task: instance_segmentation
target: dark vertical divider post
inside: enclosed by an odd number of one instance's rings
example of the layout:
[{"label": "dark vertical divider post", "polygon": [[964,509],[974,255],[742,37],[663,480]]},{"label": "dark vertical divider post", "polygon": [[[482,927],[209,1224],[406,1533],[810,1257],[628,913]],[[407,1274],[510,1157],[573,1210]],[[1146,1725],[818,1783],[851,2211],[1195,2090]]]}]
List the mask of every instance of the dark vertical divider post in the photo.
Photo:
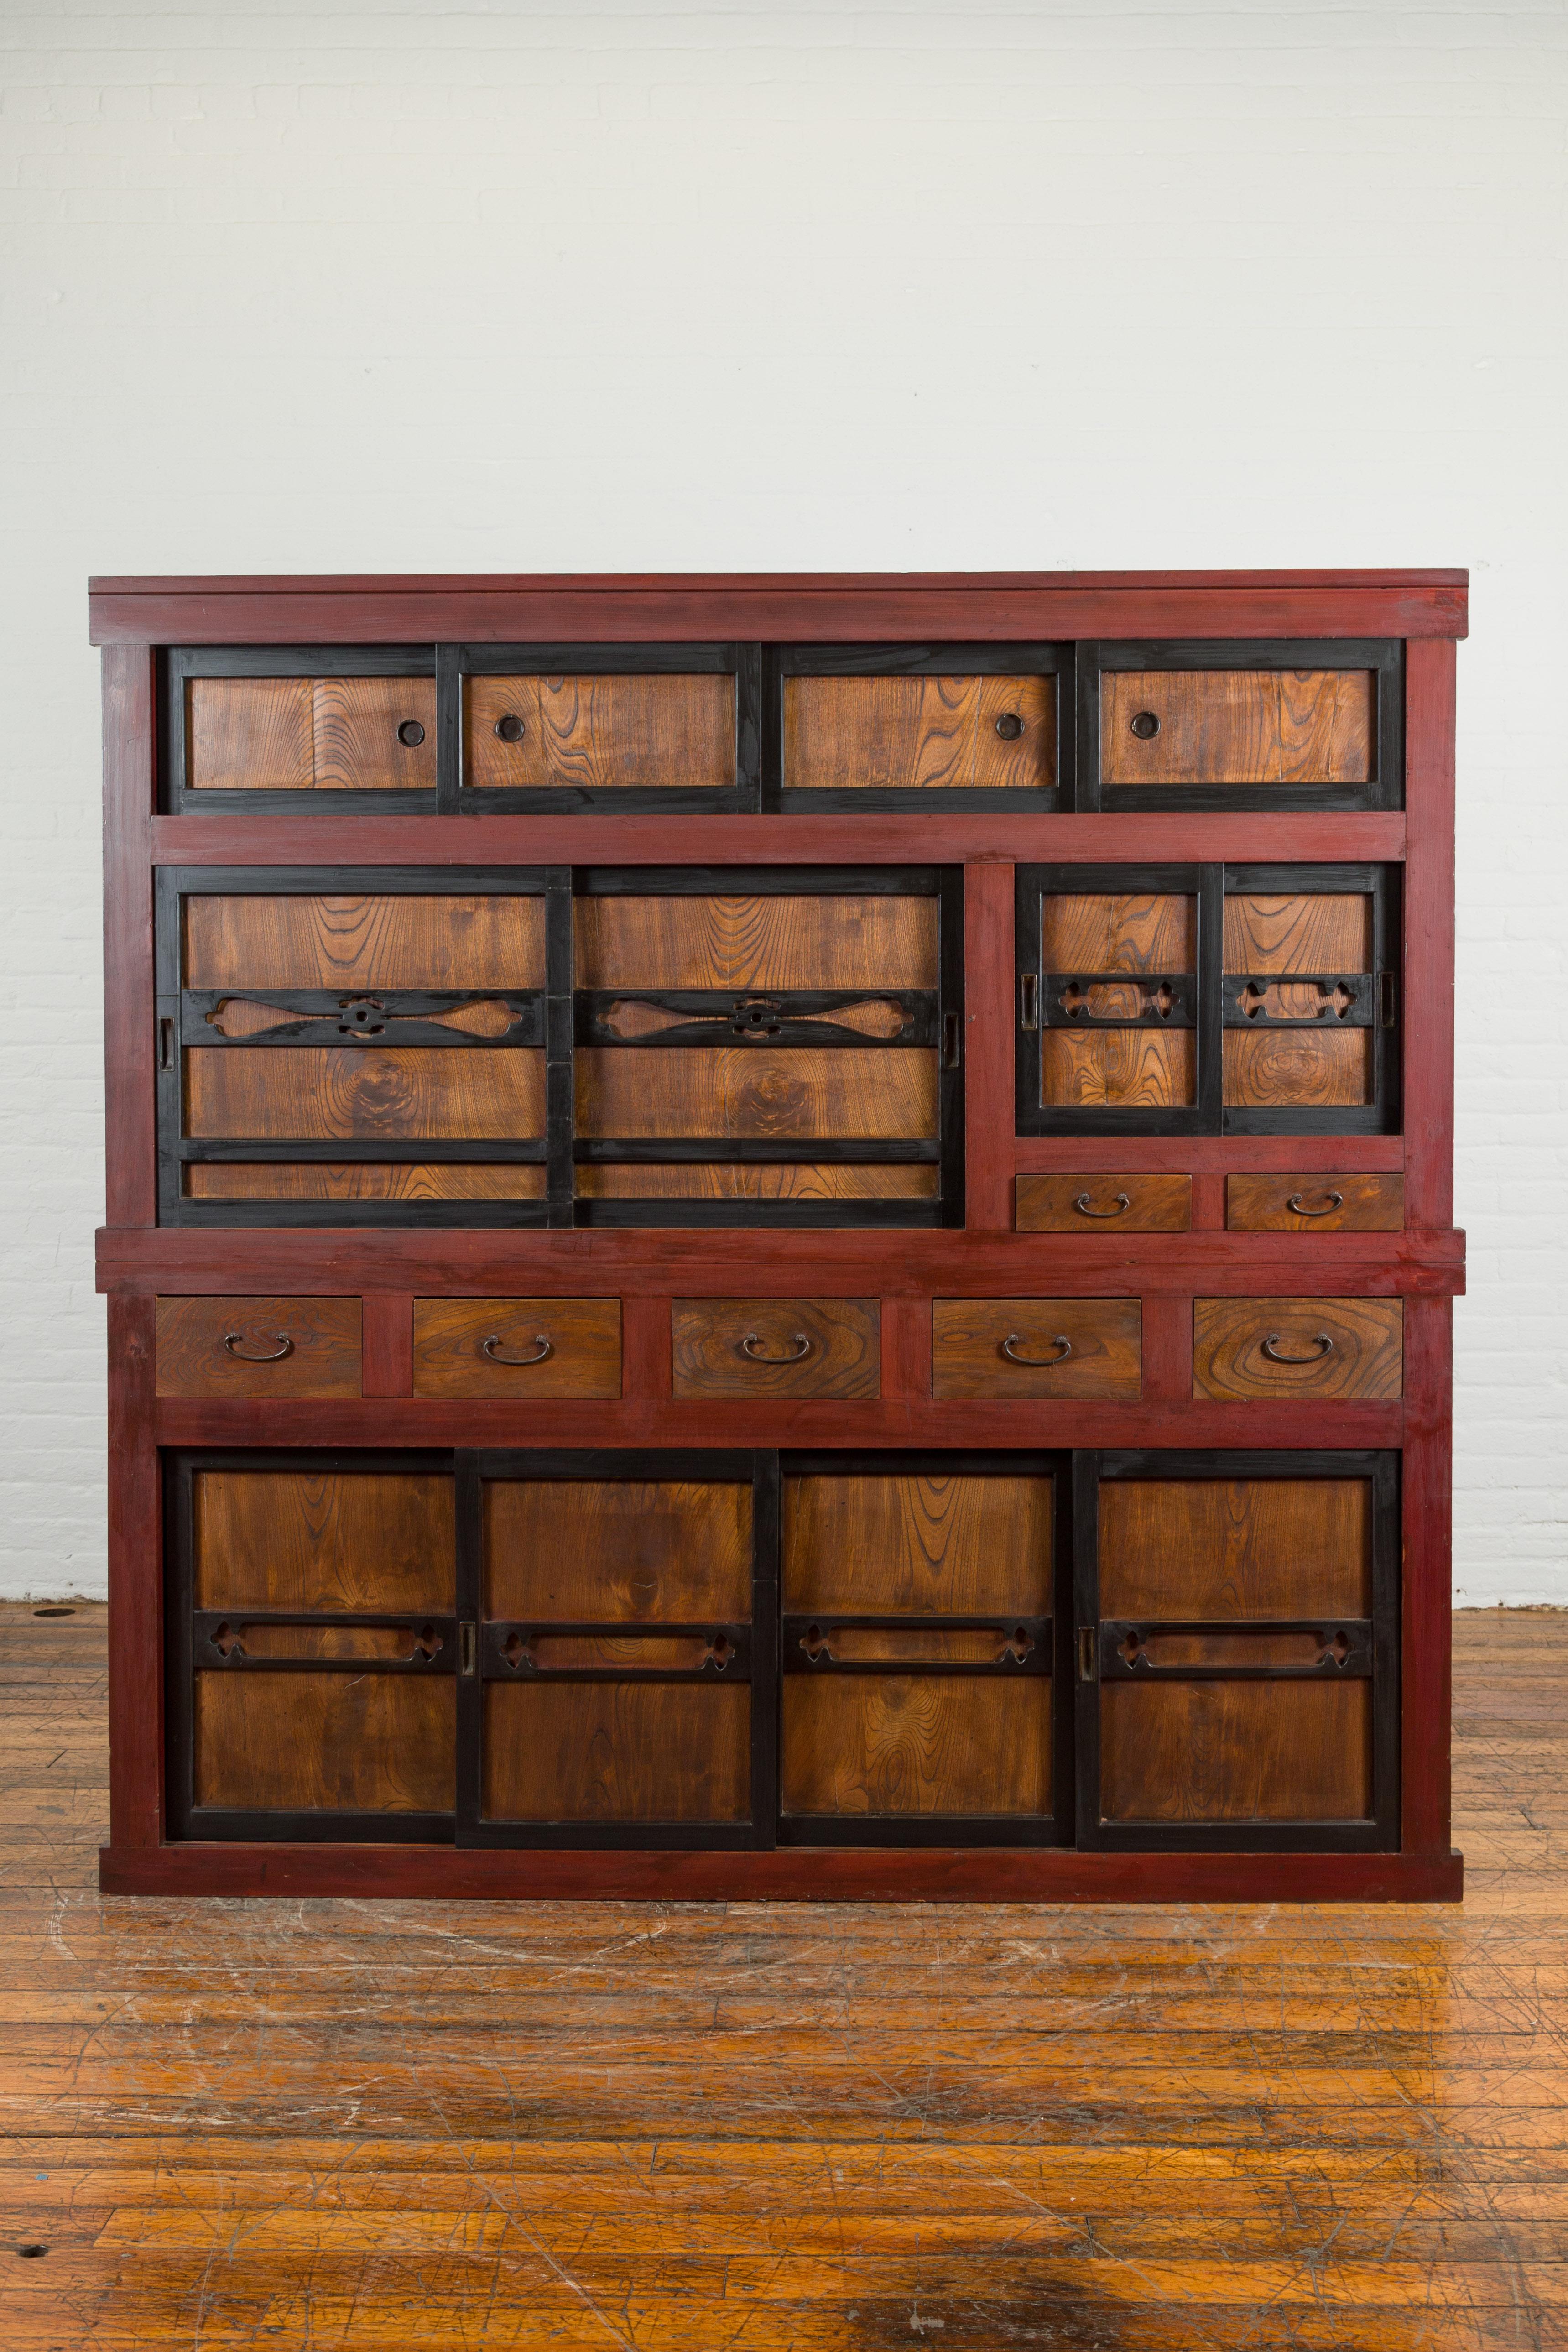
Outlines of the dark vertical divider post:
[{"label": "dark vertical divider post", "polygon": [[751,1801],[754,1844],[761,1849],[771,1849],[775,1845],[778,1805],[780,1589],[782,1535],[782,1485],[778,1453],[760,1451],[752,1459],[753,1573],[751,1672],[752,1747]]},{"label": "dark vertical divider post", "polygon": [[1197,936],[1195,955],[1197,1005],[1195,1100],[1201,1127],[1211,1132],[1218,1132],[1224,1118],[1224,1054],[1222,990],[1224,953],[1224,866],[1207,863],[1199,867],[1196,909]]},{"label": "dark vertical divider post", "polygon": [[463,680],[459,648],[453,644],[436,647],[437,728],[437,813],[448,816],[458,813],[462,780]]},{"label": "dark vertical divider post", "polygon": [[546,984],[545,1014],[548,1224],[552,1228],[572,1226],[574,1215],[574,1131],[575,1123],[574,1046],[574,985],[572,868],[563,866],[546,869]]},{"label": "dark vertical divider post", "polygon": [[1072,1455],[1072,1530],[1073,1578],[1068,1672],[1072,1679],[1075,1729],[1075,1806],[1077,1843],[1080,1849],[1092,1850],[1100,1845],[1099,1486],[1100,1456],[1097,1452],[1082,1451]]},{"label": "dark vertical divider post", "polygon": [[481,1484],[477,1454],[460,1451],[455,1457],[455,1596],[458,1646],[456,1707],[456,1782],[455,1831],[458,1845],[465,1843],[479,1825],[484,1805],[482,1749],[484,1694],[479,1664],[479,1633],[484,1612]]}]

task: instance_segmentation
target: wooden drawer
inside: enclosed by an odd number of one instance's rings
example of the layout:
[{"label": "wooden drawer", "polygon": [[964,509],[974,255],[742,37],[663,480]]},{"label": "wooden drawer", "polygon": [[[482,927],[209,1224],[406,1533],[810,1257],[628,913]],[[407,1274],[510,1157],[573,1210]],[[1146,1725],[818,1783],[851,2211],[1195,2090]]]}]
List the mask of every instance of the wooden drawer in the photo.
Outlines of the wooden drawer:
[{"label": "wooden drawer", "polygon": [[1228,1230],[1327,1233],[1336,1231],[1399,1231],[1404,1225],[1404,1177],[1396,1174],[1267,1175],[1232,1174],[1226,1181],[1226,1223]]},{"label": "wooden drawer", "polygon": [[1244,1399],[1257,1397],[1392,1400],[1402,1395],[1403,1302],[1385,1298],[1226,1298],[1194,1300],[1194,1398]]},{"label": "wooden drawer", "polygon": [[1141,1305],[1137,1299],[938,1299],[933,1302],[933,1395],[938,1401],[1002,1399],[1138,1400],[1141,1392]]},{"label": "wooden drawer", "polygon": [[186,680],[186,786],[194,790],[434,790],[436,782],[436,690],[434,677],[196,678]]},{"label": "wooden drawer", "polygon": [[1101,779],[1107,785],[1363,783],[1374,774],[1377,673],[1369,669],[1261,669],[1150,670],[1103,672],[1100,681]]},{"label": "wooden drawer", "polygon": [[156,1328],[156,1393],[162,1397],[348,1398],[361,1394],[361,1301],[357,1298],[203,1297],[158,1298]]},{"label": "wooden drawer", "polygon": [[673,1395],[677,1398],[763,1399],[797,1397],[847,1400],[874,1398],[879,1394],[879,1304],[874,1299],[773,1299],[676,1300],[672,1308]]},{"label": "wooden drawer", "polygon": [[1056,783],[1056,679],[1049,676],[791,676],[784,684],[785,787],[836,790],[1051,789]]},{"label": "wooden drawer", "polygon": [[1019,1232],[1185,1232],[1191,1227],[1191,1177],[1185,1174],[1020,1175],[1016,1180],[1016,1227]]},{"label": "wooden drawer", "polygon": [[736,776],[736,685],[732,674],[653,674],[477,675],[464,681],[464,789],[562,787],[572,789],[731,787]]},{"label": "wooden drawer", "polygon": [[616,1399],[621,1395],[621,1312],[618,1299],[416,1299],[414,1306],[414,1391],[428,1397]]}]

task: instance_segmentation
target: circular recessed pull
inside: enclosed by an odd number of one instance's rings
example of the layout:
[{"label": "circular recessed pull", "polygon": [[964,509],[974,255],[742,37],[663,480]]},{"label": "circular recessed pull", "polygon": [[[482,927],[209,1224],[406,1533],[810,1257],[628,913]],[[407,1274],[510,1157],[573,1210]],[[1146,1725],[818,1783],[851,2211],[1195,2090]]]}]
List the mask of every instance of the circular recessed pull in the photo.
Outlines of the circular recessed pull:
[{"label": "circular recessed pull", "polygon": [[1065,1361],[1072,1353],[1072,1342],[1067,1336],[1058,1335],[1052,1343],[1058,1352],[1053,1356],[1033,1357],[1019,1352],[1023,1335],[1012,1334],[1005,1338],[1001,1346],[1001,1353],[1011,1361],[1026,1367],[1047,1367]]},{"label": "circular recessed pull", "polygon": [[794,1345],[791,1352],[784,1355],[767,1355],[760,1352],[763,1344],[760,1336],[754,1333],[744,1335],[739,1342],[739,1350],[751,1360],[763,1364],[785,1364],[802,1360],[810,1351],[813,1344],[809,1336],[798,1332],[793,1335]]},{"label": "circular recessed pull", "polygon": [[495,723],[493,731],[497,738],[508,743],[515,743],[522,740],[525,731],[524,720],[517,714],[509,712],[501,716]]},{"label": "circular recessed pull", "polygon": [[1333,1351],[1334,1342],[1331,1336],[1322,1331],[1314,1336],[1310,1354],[1290,1356],[1280,1352],[1279,1344],[1281,1335],[1276,1332],[1267,1336],[1261,1343],[1261,1353],[1271,1361],[1285,1365],[1305,1365],[1322,1360]]},{"label": "circular recessed pull", "polygon": [[[240,1330],[224,1334],[222,1344],[226,1352],[241,1362],[261,1363],[280,1360],[293,1352],[293,1342],[287,1334],[244,1333]],[[268,1338],[276,1338],[277,1345],[269,1349],[260,1349],[258,1342]],[[250,1344],[249,1349],[245,1346],[248,1337]]]},{"label": "circular recessed pull", "polygon": [[1122,1192],[1114,1196],[1114,1205],[1104,1210],[1092,1207],[1089,1195],[1086,1192],[1075,1197],[1073,1206],[1077,1212],[1089,1217],[1107,1219],[1115,1218],[1125,1213],[1131,1204],[1129,1196]]},{"label": "circular recessed pull", "polygon": [[1333,1190],[1325,1194],[1325,1206],[1313,1208],[1306,1206],[1301,1193],[1298,1192],[1289,1197],[1286,1205],[1289,1212],[1303,1216],[1319,1217],[1332,1213],[1343,1205],[1343,1194]]},{"label": "circular recessed pull", "polygon": [[1006,712],[998,716],[994,723],[995,733],[1003,740],[1010,741],[1019,740],[1024,730],[1024,721],[1017,713]]},{"label": "circular recessed pull", "polygon": [[536,1334],[534,1351],[530,1354],[508,1354],[503,1352],[504,1341],[500,1334],[491,1334],[480,1341],[480,1351],[490,1361],[504,1365],[529,1365],[542,1362],[552,1353],[552,1343],[547,1334]]},{"label": "circular recessed pull", "polygon": [[407,719],[401,723],[397,730],[398,740],[406,748],[416,748],[424,742],[426,731],[421,722],[415,719]]},{"label": "circular recessed pull", "polygon": [[1151,740],[1159,733],[1161,722],[1157,714],[1148,710],[1142,710],[1132,715],[1130,722],[1131,731],[1141,740]]}]

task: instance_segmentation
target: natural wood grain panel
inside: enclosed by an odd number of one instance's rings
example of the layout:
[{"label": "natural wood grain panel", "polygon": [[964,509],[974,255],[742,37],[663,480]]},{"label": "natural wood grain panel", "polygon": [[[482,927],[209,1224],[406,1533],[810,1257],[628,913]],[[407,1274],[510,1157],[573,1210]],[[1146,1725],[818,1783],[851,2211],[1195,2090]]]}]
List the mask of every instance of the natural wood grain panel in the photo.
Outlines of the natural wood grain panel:
[{"label": "natural wood grain panel", "polygon": [[1122,1107],[1161,1108],[1191,1104],[1195,1100],[1195,1051],[1194,1031],[1124,1030],[1079,1031],[1054,1027],[1040,1033],[1041,1107],[1077,1108]]},{"label": "natural wood grain panel", "polygon": [[1039,1815],[1050,1807],[1050,1685],[1044,1678],[935,1677],[900,1672],[884,1675],[786,1676],[782,1684],[781,1808],[786,1814],[830,1816],[964,1814]]},{"label": "natural wood grain panel", "polygon": [[1077,972],[1173,974],[1195,969],[1196,899],[1190,895],[1143,893],[1121,894],[1047,894],[1041,900],[1041,972],[1069,974]]},{"label": "natural wood grain panel", "polygon": [[784,681],[785,786],[851,788],[1041,788],[1056,782],[1056,684],[1053,677],[1016,676],[791,677]]},{"label": "natural wood grain panel", "polygon": [[192,895],[183,900],[184,985],[195,989],[458,989],[518,991],[543,986],[543,898],[519,895]]},{"label": "natural wood grain panel", "polygon": [[971,1615],[993,1610],[1031,1615],[1047,1613],[1052,1606],[1052,1479],[1047,1476],[935,1475],[912,1474],[786,1476],[783,1487],[783,1601],[789,1612]]},{"label": "natural wood grain panel", "polygon": [[595,789],[621,787],[731,787],[735,782],[736,722],[734,677],[726,674],[621,674],[468,677],[464,684],[464,782],[475,788],[557,786]]},{"label": "natural wood grain panel", "polygon": [[576,1822],[742,1821],[750,1808],[750,1686],[685,1683],[491,1684],[486,1687],[483,1723],[484,1811],[487,1818]]},{"label": "natural wood grain panel", "polygon": [[[1100,679],[1101,778],[1106,784],[1172,783],[1360,782],[1372,777],[1375,733],[1376,673],[1363,670],[1147,671],[1103,672]],[[1159,719],[1158,732],[1146,739],[1132,731],[1132,719],[1147,711]]]},{"label": "natural wood grain panel", "polygon": [[184,1169],[184,1197],[209,1200],[239,1199],[352,1201],[395,1200],[542,1200],[545,1192],[545,1171],[542,1164],[370,1162],[197,1162]]},{"label": "natural wood grain panel", "polygon": [[[157,1302],[156,1381],[160,1397],[245,1397],[357,1398],[361,1391],[361,1304],[358,1297],[161,1297]],[[275,1360],[247,1360],[251,1357],[268,1357],[287,1340],[287,1350]],[[230,1334],[237,1334],[238,1355],[224,1345]]]},{"label": "natural wood grain panel", "polygon": [[[416,1299],[414,1305],[414,1393],[418,1396],[611,1399],[621,1395],[621,1312],[618,1299]],[[498,1339],[508,1356],[531,1356],[546,1339],[551,1351],[539,1362],[500,1363],[483,1350],[486,1339]]]},{"label": "natural wood grain panel", "polygon": [[[936,1399],[1048,1399],[1136,1402],[1141,1392],[1141,1305],[1137,1299],[937,1299],[933,1301],[932,1380]],[[1010,1339],[1019,1355],[1050,1360],[1037,1364],[1020,1364],[1003,1351]],[[1068,1351],[1057,1359],[1063,1340]]]},{"label": "natural wood grain panel", "polygon": [[[1393,1232],[1404,1229],[1404,1177],[1395,1174],[1310,1173],[1291,1175],[1231,1173],[1226,1180],[1226,1226],[1233,1231],[1315,1232],[1354,1231]],[[1300,1202],[1300,1209],[1290,1207],[1291,1201]]]},{"label": "natural wood grain panel", "polygon": [[205,1609],[284,1611],[404,1611],[450,1613],[455,1604],[455,1503],[452,1479],[429,1473],[260,1470],[198,1470],[193,1483],[195,1606]]},{"label": "natural wood grain panel", "polygon": [[610,1668],[630,1673],[699,1669],[711,1654],[707,1634],[667,1636],[649,1634],[542,1634],[532,1635],[529,1647],[538,1670],[548,1672]]},{"label": "natural wood grain panel", "polygon": [[485,1616],[499,1620],[745,1622],[751,1618],[752,1517],[749,1482],[486,1480],[482,1493]]},{"label": "natural wood grain panel", "polygon": [[741,1045],[652,1049],[579,1048],[574,1058],[578,1133],[585,1137],[731,1139],[930,1139],[937,1134],[939,1094],[936,1054],[925,1048],[776,1048]]},{"label": "natural wood grain panel", "polygon": [[310,1672],[291,1675],[286,1670],[197,1674],[195,1689],[195,1803],[226,1809],[356,1811],[390,1814],[452,1811],[455,1788],[456,1685],[453,1676]]},{"label": "natural wood grain panel", "polygon": [[360,1047],[194,1048],[184,1054],[186,1130],[192,1137],[322,1141],[358,1139],[509,1139],[541,1136],[544,1123],[544,1056],[541,1051],[521,1048]]},{"label": "natural wood grain panel", "polygon": [[[1226,1298],[1194,1300],[1194,1397],[1237,1398],[1269,1397],[1397,1399],[1402,1394],[1403,1301],[1396,1298],[1346,1297]],[[1282,1355],[1304,1360],[1284,1364],[1264,1354],[1265,1344],[1272,1339]]]},{"label": "natural wood grain panel", "polygon": [[1374,1066],[1373,1033],[1367,1029],[1226,1029],[1223,1035],[1223,1098],[1227,1106],[1296,1108],[1363,1106],[1373,1100]]},{"label": "natural wood grain panel", "polygon": [[647,897],[588,896],[574,905],[576,985],[595,989],[750,988],[931,989],[938,984],[938,904],[930,897],[774,896],[699,897],[671,894]]},{"label": "natural wood grain panel", "polygon": [[185,681],[186,778],[190,789],[309,790],[314,782],[311,681],[304,678],[190,678]]},{"label": "natural wood grain panel", "polygon": [[1351,1821],[1369,1818],[1372,1811],[1372,1685],[1360,1681],[1108,1683],[1100,1688],[1100,1814],[1106,1822],[1151,1821],[1176,1822]]},{"label": "natural wood grain panel", "polygon": [[1373,899],[1366,893],[1229,893],[1224,901],[1223,953],[1225,971],[1237,972],[1344,974],[1370,971],[1373,961]]},{"label": "natural wood grain panel", "polygon": [[577,1167],[575,1187],[578,1197],[609,1199],[667,1199],[841,1200],[897,1199],[935,1200],[940,1192],[940,1172],[936,1165],[862,1165],[803,1163],[709,1163],[686,1164],[620,1163]]},{"label": "natural wood grain panel", "polygon": [[[315,680],[312,708],[315,782],[317,790],[435,790],[437,761],[436,684],[433,677],[331,677]],[[414,745],[400,740],[400,728],[423,729],[422,739]]]},{"label": "natural wood grain panel", "polygon": [[1083,1174],[1070,1175],[1019,1175],[1016,1180],[1016,1231],[1118,1234],[1131,1232],[1185,1232],[1191,1227],[1192,1180],[1187,1174]]},{"label": "natural wood grain panel", "polygon": [[1100,1614],[1106,1618],[1291,1618],[1323,1612],[1359,1618],[1371,1614],[1372,1490],[1367,1479],[1199,1479],[1103,1480],[1099,1488]]},{"label": "natural wood grain panel", "polygon": [[[873,1299],[677,1299],[672,1306],[672,1375],[675,1398],[764,1399],[793,1396],[847,1400],[877,1397],[880,1390],[880,1305]],[[757,1352],[748,1352],[742,1342],[754,1340]]]}]

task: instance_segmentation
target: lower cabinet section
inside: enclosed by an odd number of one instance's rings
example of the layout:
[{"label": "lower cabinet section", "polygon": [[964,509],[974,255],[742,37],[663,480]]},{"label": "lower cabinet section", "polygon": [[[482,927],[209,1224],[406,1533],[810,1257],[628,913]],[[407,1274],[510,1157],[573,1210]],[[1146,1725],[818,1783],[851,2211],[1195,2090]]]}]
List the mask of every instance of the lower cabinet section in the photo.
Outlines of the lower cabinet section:
[{"label": "lower cabinet section", "polygon": [[1388,1852],[1399,1847],[1399,1459],[1394,1453],[1034,1453],[719,1452],[195,1453],[167,1456],[169,1819],[178,1839],[447,1842],[471,1847],[1070,1846],[1117,1851]]}]

